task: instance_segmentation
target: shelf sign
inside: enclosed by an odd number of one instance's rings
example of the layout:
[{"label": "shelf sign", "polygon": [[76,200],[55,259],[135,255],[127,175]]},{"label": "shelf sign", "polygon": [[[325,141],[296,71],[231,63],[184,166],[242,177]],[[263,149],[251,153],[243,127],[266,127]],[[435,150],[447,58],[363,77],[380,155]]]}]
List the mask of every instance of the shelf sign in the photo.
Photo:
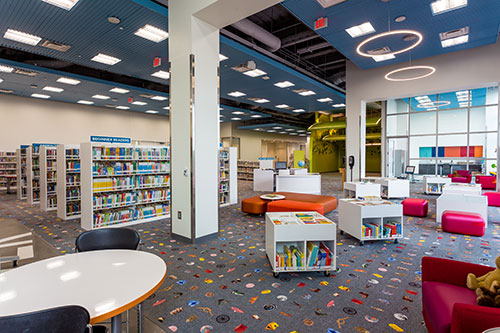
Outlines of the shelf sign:
[{"label": "shelf sign", "polygon": [[53,144],[41,143],[33,143],[32,146],[35,147],[43,146],[50,147],[57,147],[57,144]]},{"label": "shelf sign", "polygon": [[161,59],[160,57],[156,57],[155,59],[154,57],[153,67],[155,68],[161,66]]},{"label": "shelf sign", "polygon": [[328,21],[327,17],[323,17],[321,18],[320,18],[315,21],[314,30],[318,30],[324,28],[328,26]]},{"label": "shelf sign", "polygon": [[90,139],[91,142],[95,142],[114,143],[125,143],[129,144],[131,143],[131,139],[130,138],[120,137],[115,137],[97,136],[91,136]]},{"label": "shelf sign", "polygon": [[21,145],[20,148],[23,149],[30,147],[30,145]]}]

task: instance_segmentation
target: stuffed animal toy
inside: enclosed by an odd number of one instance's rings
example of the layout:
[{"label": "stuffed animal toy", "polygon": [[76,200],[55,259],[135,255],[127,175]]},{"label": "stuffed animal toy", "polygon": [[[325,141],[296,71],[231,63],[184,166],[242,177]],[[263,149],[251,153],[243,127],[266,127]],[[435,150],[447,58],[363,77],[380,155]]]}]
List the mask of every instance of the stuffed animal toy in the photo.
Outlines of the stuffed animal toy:
[{"label": "stuffed animal toy", "polygon": [[478,305],[492,307],[500,308],[500,285],[495,283],[493,284],[494,286],[495,292],[493,292],[485,288],[480,287],[476,289],[477,300],[476,298],[476,300]]},{"label": "stuffed animal toy", "polygon": [[500,256],[496,258],[495,263],[497,267],[495,270],[489,272],[482,276],[478,277],[471,273],[467,274],[467,286],[468,288],[476,291],[478,305],[491,306],[500,307]]}]

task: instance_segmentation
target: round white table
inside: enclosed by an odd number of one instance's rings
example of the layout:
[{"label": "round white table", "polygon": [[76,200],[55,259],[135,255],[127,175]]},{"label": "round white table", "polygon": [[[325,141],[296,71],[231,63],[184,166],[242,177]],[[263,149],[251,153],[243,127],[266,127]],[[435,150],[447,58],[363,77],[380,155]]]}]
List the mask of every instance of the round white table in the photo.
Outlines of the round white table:
[{"label": "round white table", "polygon": [[160,287],[166,276],[167,271],[165,262],[158,256],[147,252],[127,250],[104,250],[77,253],[60,256],[40,261],[17,268],[0,275],[0,316],[5,316],[19,314],[67,305],[79,305],[89,310],[92,325],[112,317],[112,332],[121,332],[121,313],[141,303]]}]

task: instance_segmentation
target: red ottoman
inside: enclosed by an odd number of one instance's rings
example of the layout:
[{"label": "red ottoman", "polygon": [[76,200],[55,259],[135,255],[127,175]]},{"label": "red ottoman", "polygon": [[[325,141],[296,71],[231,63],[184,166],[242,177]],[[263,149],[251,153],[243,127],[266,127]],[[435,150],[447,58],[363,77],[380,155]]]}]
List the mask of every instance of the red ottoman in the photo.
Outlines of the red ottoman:
[{"label": "red ottoman", "polygon": [[480,214],[464,212],[450,211],[444,211],[442,217],[442,229],[447,232],[463,234],[477,236],[483,236],[485,232],[485,222]]},{"label": "red ottoman", "polygon": [[285,212],[308,211],[315,211],[322,215],[326,214],[325,213],[324,206],[320,204],[316,203],[295,201],[291,200],[283,200],[276,200],[268,203],[267,208],[267,212]]},{"label": "red ottoman", "polygon": [[488,197],[488,206],[491,206],[500,207],[500,193],[498,192],[486,192],[482,194]]},{"label": "red ottoman", "polygon": [[403,214],[405,215],[421,217],[426,217],[428,212],[428,201],[424,199],[410,198],[408,198],[402,201],[403,207]]}]

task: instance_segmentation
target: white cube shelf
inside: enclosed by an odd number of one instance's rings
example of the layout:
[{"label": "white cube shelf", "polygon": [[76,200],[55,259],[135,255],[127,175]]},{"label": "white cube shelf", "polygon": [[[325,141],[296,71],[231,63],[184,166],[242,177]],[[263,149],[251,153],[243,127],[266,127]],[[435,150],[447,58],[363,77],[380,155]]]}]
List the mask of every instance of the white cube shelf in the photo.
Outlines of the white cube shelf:
[{"label": "white cube shelf", "polygon": [[431,176],[424,176],[423,188],[423,192],[427,194],[442,194],[443,189],[444,185],[452,183],[451,182],[451,178],[447,177]]}]

